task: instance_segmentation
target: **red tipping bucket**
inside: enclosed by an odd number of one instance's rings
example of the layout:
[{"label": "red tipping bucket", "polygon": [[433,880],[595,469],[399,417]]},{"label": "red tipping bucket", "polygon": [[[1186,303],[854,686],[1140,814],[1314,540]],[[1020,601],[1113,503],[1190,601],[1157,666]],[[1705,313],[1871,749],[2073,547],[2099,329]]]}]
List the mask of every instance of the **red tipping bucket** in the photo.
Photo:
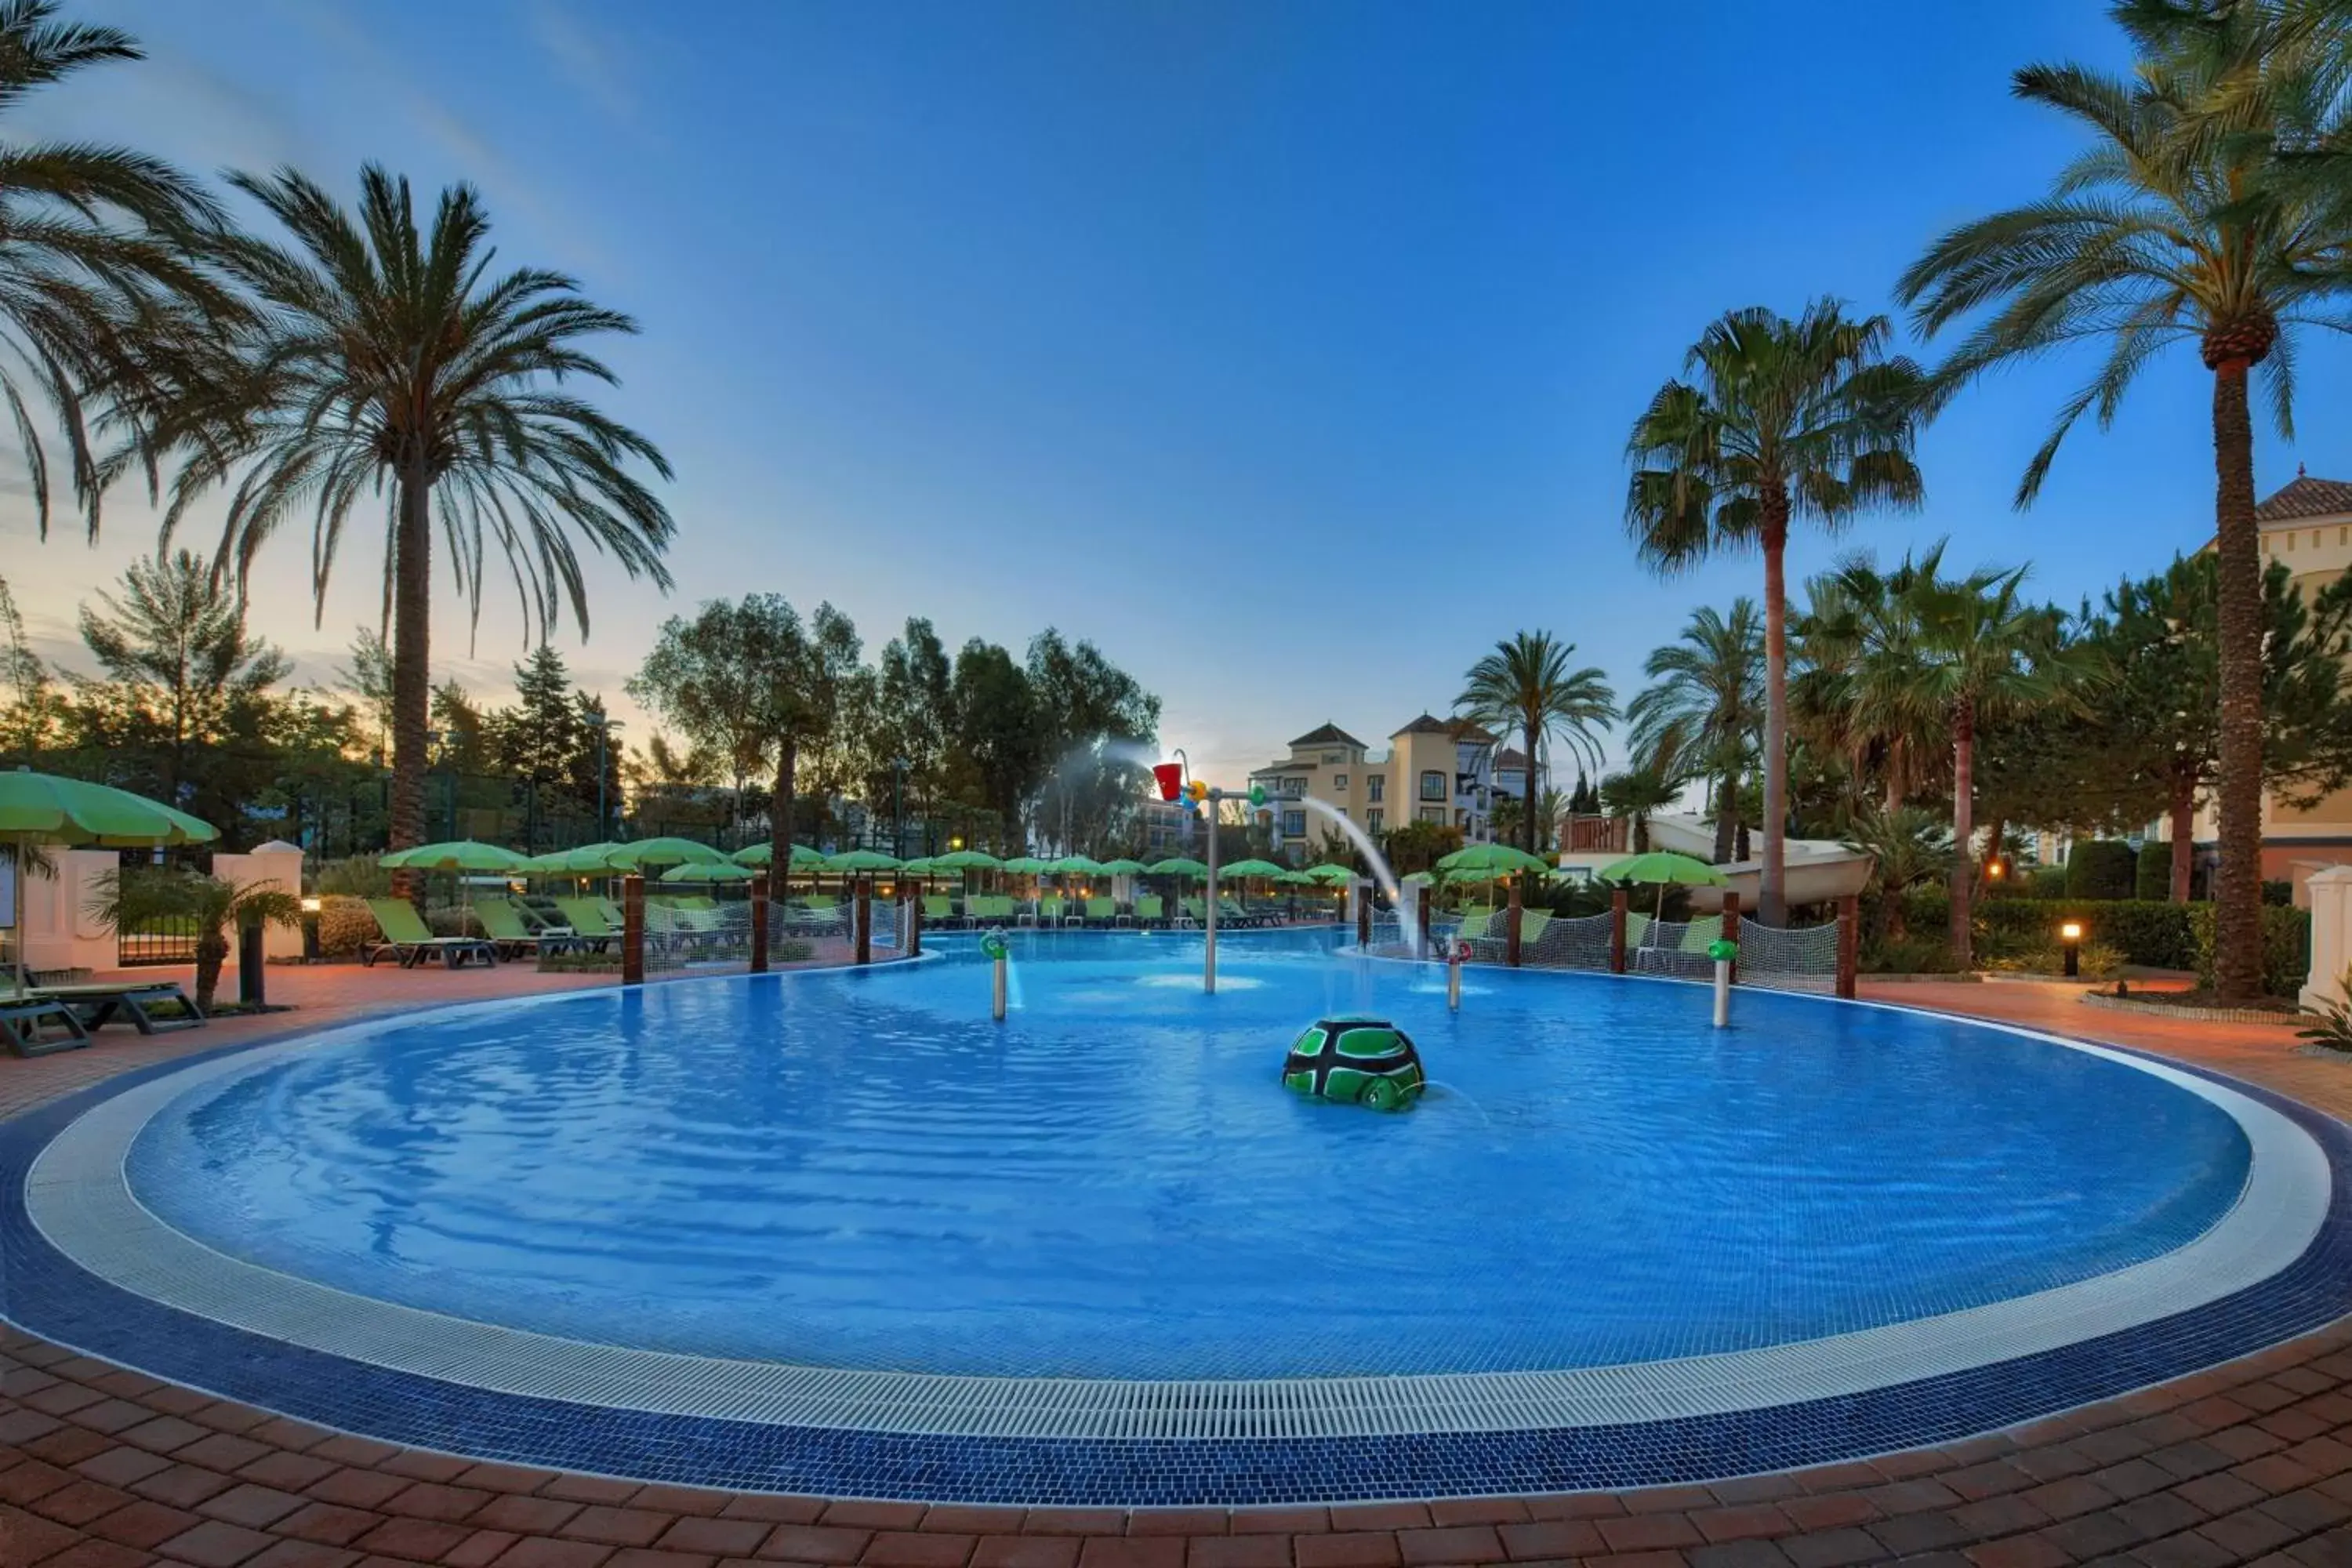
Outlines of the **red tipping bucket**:
[{"label": "red tipping bucket", "polygon": [[1160,797],[1165,802],[1171,802],[1177,799],[1182,789],[1182,764],[1175,763],[1165,763],[1152,766]]}]

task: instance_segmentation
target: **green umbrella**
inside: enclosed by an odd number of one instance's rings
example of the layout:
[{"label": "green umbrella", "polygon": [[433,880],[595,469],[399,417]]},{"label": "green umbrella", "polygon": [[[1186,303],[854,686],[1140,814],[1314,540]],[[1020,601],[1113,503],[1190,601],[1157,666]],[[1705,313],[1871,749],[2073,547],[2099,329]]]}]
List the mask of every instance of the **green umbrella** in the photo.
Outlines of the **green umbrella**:
[{"label": "green umbrella", "polygon": [[607,856],[619,846],[609,843],[599,843],[564,850],[551,851],[527,859],[522,868],[527,874],[582,877],[599,875],[608,869]]},{"label": "green umbrella", "polygon": [[665,883],[692,883],[739,882],[751,880],[755,874],[751,869],[728,860],[715,862],[686,862],[674,866],[658,879]]},{"label": "green umbrella", "polygon": [[968,848],[932,858],[932,864],[939,868],[959,870],[1003,868],[1004,863],[997,858],[980,850]]},{"label": "green umbrella", "polygon": [[1045,874],[1050,868],[1047,863],[1034,857],[1021,857],[1003,861],[999,868],[1010,874],[1031,876]]},{"label": "green umbrella", "polygon": [[1100,874],[1105,868],[1101,863],[1083,855],[1070,855],[1048,863],[1045,869],[1057,876],[1092,876]]},{"label": "green umbrella", "polygon": [[903,872],[912,877],[926,878],[940,874],[937,870],[933,858],[924,857],[905,861],[900,868]]},{"label": "green umbrella", "polygon": [[1401,879],[1402,882],[1420,886],[1426,887],[1433,885],[1438,879],[1431,872],[1424,870],[1409,874]]},{"label": "green umbrella", "polygon": [[1333,863],[1325,863],[1307,869],[1301,875],[1311,881],[1332,886],[1342,885],[1354,879],[1356,874],[1352,868]]},{"label": "green umbrella", "polygon": [[1657,887],[1656,913],[1662,916],[1664,889],[1671,886],[1728,886],[1728,877],[1710,864],[1676,853],[1654,851],[1615,861],[1597,872],[1600,880],[1614,884],[1654,885]]},{"label": "green umbrella", "polygon": [[898,858],[879,851],[860,849],[830,856],[824,863],[824,869],[844,873],[872,872],[900,869],[902,864]]},{"label": "green umbrella", "polygon": [[1148,868],[1149,874],[1199,878],[1206,876],[1207,867],[1199,860],[1178,857],[1164,859],[1152,865]]},{"label": "green umbrella", "polygon": [[1293,870],[1286,870],[1280,872],[1272,879],[1276,882],[1287,885],[1317,885],[1317,879],[1306,871]]},{"label": "green umbrella", "polygon": [[532,869],[530,858],[498,846],[469,840],[459,840],[418,846],[383,855],[378,863],[385,868],[432,871],[471,871],[514,874]]},{"label": "green umbrella", "polygon": [[1500,843],[1485,843],[1470,846],[1442,858],[1436,864],[1437,870],[1450,877],[1489,879],[1525,872],[1546,873],[1552,869],[1549,863],[1519,848]]},{"label": "green umbrella", "polygon": [[[815,870],[824,868],[826,858],[823,853],[804,845],[794,843],[790,849],[790,870]],[[731,858],[738,864],[755,868],[772,865],[772,843],[762,842],[736,851]]]},{"label": "green umbrella", "polygon": [[1146,869],[1142,863],[1129,858],[1118,858],[1102,864],[1099,869],[1102,874],[1116,876],[1129,876],[1144,874]]},{"label": "green umbrella", "polygon": [[109,786],[19,769],[0,773],[0,840],[14,847],[16,874],[10,879],[15,897],[11,926],[17,955],[17,989],[25,989],[27,969],[23,937],[22,892],[29,845],[148,847],[209,841],[218,837],[212,825],[170,806]]},{"label": "green umbrella", "polygon": [[1261,858],[1250,858],[1220,867],[1220,875],[1223,877],[1243,878],[1261,877],[1265,878],[1278,878],[1288,868]]},{"label": "green umbrella", "polygon": [[730,858],[710,846],[683,837],[661,837],[631,842],[618,847],[607,855],[608,865],[613,868],[641,873],[648,869],[686,864],[707,865],[728,863]]}]

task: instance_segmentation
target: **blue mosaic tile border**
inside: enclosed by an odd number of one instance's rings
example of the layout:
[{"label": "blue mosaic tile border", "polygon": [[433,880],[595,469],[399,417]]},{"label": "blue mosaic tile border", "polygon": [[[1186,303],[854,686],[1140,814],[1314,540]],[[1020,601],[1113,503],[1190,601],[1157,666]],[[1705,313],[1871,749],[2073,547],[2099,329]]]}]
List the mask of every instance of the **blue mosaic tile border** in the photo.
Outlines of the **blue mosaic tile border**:
[{"label": "blue mosaic tile border", "polygon": [[701,1486],[848,1497],[1065,1506],[1243,1505],[1544,1492],[1683,1483],[1811,1465],[1954,1440],[2179,1377],[2314,1330],[2352,1310],[2352,1129],[2310,1108],[2219,1073],[2200,1073],[2280,1110],[2318,1141],[2332,1166],[2329,1215],[2303,1258],[2263,1283],[2191,1311],[2052,1352],[1867,1393],[1712,1416],[1538,1431],[1272,1439],[1038,1439],[910,1436],[646,1414],[484,1391],[301,1350],[165,1307],[91,1277],[48,1247],[25,1212],[24,1180],[40,1148],[91,1104],[194,1059],[181,1058],[121,1077],[0,1123],[0,1314],[31,1332],[216,1394],[389,1441],[517,1463]]}]

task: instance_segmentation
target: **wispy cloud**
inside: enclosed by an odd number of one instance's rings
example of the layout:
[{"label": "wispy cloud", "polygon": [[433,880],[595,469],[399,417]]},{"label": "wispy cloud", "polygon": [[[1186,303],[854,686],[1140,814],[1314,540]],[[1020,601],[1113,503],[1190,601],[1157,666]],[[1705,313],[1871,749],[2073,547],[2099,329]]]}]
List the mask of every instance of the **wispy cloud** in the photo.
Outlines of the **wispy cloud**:
[{"label": "wispy cloud", "polygon": [[638,105],[625,71],[619,66],[608,43],[589,29],[572,8],[551,0],[525,0],[524,16],[528,28],[561,74],[614,120],[632,126],[638,122]]}]

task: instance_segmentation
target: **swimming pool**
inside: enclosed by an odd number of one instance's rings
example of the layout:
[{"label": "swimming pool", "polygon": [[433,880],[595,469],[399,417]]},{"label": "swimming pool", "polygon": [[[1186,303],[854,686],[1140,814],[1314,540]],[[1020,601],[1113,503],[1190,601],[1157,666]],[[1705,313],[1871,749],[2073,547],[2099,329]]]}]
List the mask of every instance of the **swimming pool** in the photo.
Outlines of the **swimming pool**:
[{"label": "swimming pool", "polygon": [[[798,1429],[1085,1441],[1228,1436],[1250,1442],[1707,1420],[1885,1390],[2049,1353],[2231,1296],[2305,1254],[2330,1198],[2326,1157],[2289,1119],[2223,1087],[2117,1054],[1922,1013],[1743,991],[1729,1031],[1711,1030],[1702,986],[1479,969],[1449,1015],[1440,970],[1348,956],[1327,933],[1244,933],[1222,942],[1218,995],[1201,994],[1197,938],[1061,932],[1016,938],[1012,1015],[991,1023],[986,973],[970,940],[944,939],[921,964],[587,993],[394,1019],[156,1078],[84,1116],[44,1156],[31,1217],[75,1261],[202,1315],[336,1355],[494,1392]],[[1433,1087],[1416,1109],[1391,1116],[1299,1099],[1276,1083],[1283,1050],[1306,1023],[1343,1011],[1391,1017],[1418,1042]],[[1355,1483],[1155,1483],[1147,1500],[1496,1489],[1469,1467]],[[1693,1460],[1716,1474],[1759,1468],[1752,1452]],[[967,1479],[933,1496],[1028,1496]],[[1890,1447],[1851,1420],[1847,1446]]]}]

